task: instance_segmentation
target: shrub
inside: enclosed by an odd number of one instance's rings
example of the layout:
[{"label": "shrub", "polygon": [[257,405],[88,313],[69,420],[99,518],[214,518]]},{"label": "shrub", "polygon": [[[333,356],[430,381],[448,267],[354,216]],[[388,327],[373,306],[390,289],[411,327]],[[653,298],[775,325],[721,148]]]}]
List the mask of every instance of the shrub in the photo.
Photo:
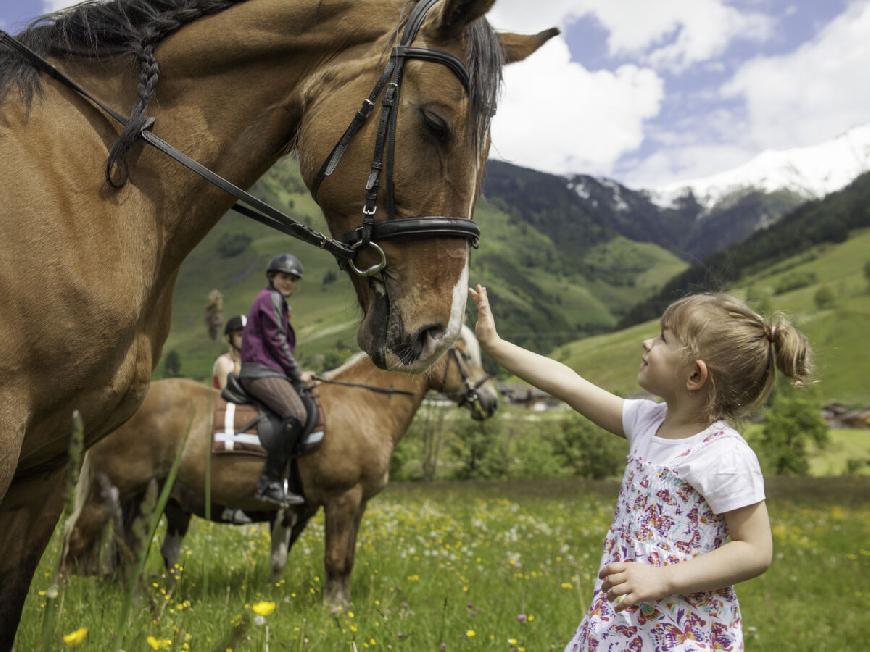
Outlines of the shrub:
[{"label": "shrub", "polygon": [[785,275],[779,279],[774,288],[774,294],[781,294],[809,286],[816,282],[818,276],[813,272],[794,272]]},{"label": "shrub", "polygon": [[572,415],[561,422],[560,429],[546,436],[557,458],[577,476],[594,479],[601,479],[615,475],[623,466],[626,453],[626,446],[624,441],[600,428],[588,420],[578,415]]},{"label": "shrub", "polygon": [[866,467],[870,464],[870,460],[866,459],[858,458],[849,458],[846,463],[846,473],[849,475],[855,475],[859,473]]},{"label": "shrub", "polygon": [[322,286],[326,286],[336,281],[338,277],[334,270],[330,269],[324,275],[322,279]]},{"label": "shrub", "polygon": [[454,435],[449,441],[449,450],[458,465],[454,473],[456,479],[465,480],[475,478],[493,479],[506,477],[508,469],[508,454],[505,440],[500,435],[498,427],[487,422],[463,419],[456,423]]},{"label": "shrub", "polygon": [[217,253],[223,258],[231,258],[239,255],[245,251],[253,239],[250,235],[243,233],[223,233],[219,239],[217,246]]},{"label": "shrub", "polygon": [[556,455],[548,438],[534,435],[517,437],[512,450],[510,477],[514,478],[535,479],[556,477],[565,474],[561,459]]},{"label": "shrub", "polygon": [[822,418],[820,410],[814,396],[783,383],[775,389],[771,406],[765,413],[761,433],[755,438],[754,443],[766,471],[777,475],[788,474],[805,475],[809,469],[807,453],[807,444],[813,441],[818,448],[823,448],[828,441],[828,427]]},{"label": "shrub", "polygon": [[828,286],[824,286],[818,289],[814,296],[814,302],[817,308],[821,310],[832,308],[836,302],[836,297],[833,291]]},{"label": "shrub", "polygon": [[181,358],[177,351],[173,349],[167,352],[164,362],[164,377],[169,378],[181,377],[182,373],[181,372],[182,365],[181,364]]}]

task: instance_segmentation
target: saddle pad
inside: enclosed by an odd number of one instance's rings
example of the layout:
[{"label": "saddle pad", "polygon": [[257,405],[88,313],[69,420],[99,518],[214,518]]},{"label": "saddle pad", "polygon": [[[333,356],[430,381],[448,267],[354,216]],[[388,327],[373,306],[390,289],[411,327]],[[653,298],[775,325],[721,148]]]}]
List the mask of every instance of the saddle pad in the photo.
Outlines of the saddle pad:
[{"label": "saddle pad", "polygon": [[305,426],[305,433],[304,438],[299,449],[299,455],[305,455],[319,448],[325,438],[326,433],[325,416],[324,410],[316,387],[303,395],[303,401],[308,412]]},{"label": "saddle pad", "polygon": [[249,404],[242,404],[228,403],[218,395],[215,400],[213,423],[212,454],[240,454],[266,458],[266,450],[261,446],[257,431],[257,425],[260,414],[256,406]]},{"label": "saddle pad", "polygon": [[[213,417],[212,454],[239,454],[265,458],[267,454],[260,441],[257,431],[260,417],[265,418],[255,404],[237,404],[229,402],[217,395],[215,402]],[[305,455],[319,448],[325,438],[325,416],[321,402],[315,390],[309,394],[316,408],[316,415],[312,415],[309,406],[309,416],[305,436],[299,448],[299,455]]]}]

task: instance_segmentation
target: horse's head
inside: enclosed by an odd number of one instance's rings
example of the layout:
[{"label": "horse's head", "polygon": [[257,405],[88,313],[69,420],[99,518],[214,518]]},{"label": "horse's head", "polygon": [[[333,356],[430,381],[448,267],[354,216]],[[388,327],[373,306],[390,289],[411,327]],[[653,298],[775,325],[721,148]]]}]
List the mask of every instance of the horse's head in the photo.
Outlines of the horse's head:
[{"label": "horse's head", "polygon": [[[483,17],[495,0],[442,0],[431,7],[409,44],[415,49],[451,55],[460,66],[451,65],[449,56],[436,60],[419,53],[408,55],[398,82],[398,99],[391,119],[382,120],[384,97],[397,90],[388,75],[382,92],[371,106],[371,114],[340,155],[340,163],[324,177],[325,165],[354,116],[391,63],[392,46],[402,43],[404,27],[396,34],[393,27],[373,44],[351,47],[336,57],[306,85],[303,115],[298,136],[300,167],[335,236],[350,233],[363,223],[367,181],[379,173],[379,183],[369,195],[369,217],[375,224],[407,218],[453,217],[453,234],[426,230],[413,234],[406,231],[395,239],[374,235],[374,245],[362,243],[353,262],[360,270],[385,260],[385,266],[375,277],[350,273],[364,316],[358,332],[359,344],[379,367],[416,372],[425,369],[459,335],[466,299],[471,239],[460,234],[472,216],[489,147],[489,122],[495,108],[503,64],[524,59],[558,31],[552,30],[531,36],[496,34]],[[412,9],[427,2],[402,2],[371,9],[376,20],[389,24],[399,6]],[[373,26],[359,24],[361,34]],[[379,136],[383,141],[382,154],[378,154]]]},{"label": "horse's head", "polygon": [[445,354],[428,369],[429,388],[443,393],[460,406],[469,408],[472,418],[482,420],[493,416],[498,406],[498,395],[496,387],[482,365],[479,343],[471,330],[463,324],[459,336]]}]

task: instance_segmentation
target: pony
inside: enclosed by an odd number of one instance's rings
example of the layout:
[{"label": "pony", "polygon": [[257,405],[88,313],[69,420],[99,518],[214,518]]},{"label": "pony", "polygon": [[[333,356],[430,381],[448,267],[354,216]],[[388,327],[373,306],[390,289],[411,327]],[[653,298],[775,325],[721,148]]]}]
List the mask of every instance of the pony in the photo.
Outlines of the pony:
[{"label": "pony", "polygon": [[[44,75],[5,37],[0,44],[0,308],[0,583],[0,650],[11,647],[30,580],[60,513],[73,410],[81,411],[88,447],[125,422],[141,403],[168,332],[172,292],[182,260],[231,206],[233,198],[142,142],[154,134],[240,187],[250,187],[282,154],[295,153],[308,188],[391,56],[392,49],[417,0],[110,0],[84,3],[43,17],[18,35],[16,40],[55,66],[58,75]],[[392,172],[380,195],[393,197],[394,216],[455,215],[471,218],[489,146],[488,129],[504,65],[527,57],[558,31],[552,29],[535,35],[495,34],[484,18],[495,0],[439,0],[417,26],[413,46],[446,52],[467,70],[467,89],[450,66],[418,58],[407,62],[391,137],[396,152],[385,161]],[[380,366],[419,373],[457,337],[466,296],[470,249],[468,239],[428,236],[382,242],[386,264],[377,277],[350,274],[363,315],[358,334],[360,345]],[[372,117],[345,146],[341,165],[319,185],[316,197],[332,233],[341,234],[360,225],[360,211],[383,107],[373,105]],[[107,108],[103,109],[59,81],[60,74],[69,76]],[[378,250],[365,245],[357,264],[369,265]],[[122,129],[110,118],[111,112],[130,115]]]},{"label": "pony", "polygon": [[[492,417],[498,405],[497,392],[481,364],[478,341],[467,327],[463,327],[459,340],[423,374],[415,375],[379,370],[365,353],[357,355],[329,375],[316,389],[324,409],[326,437],[318,449],[297,459],[307,503],[284,510],[253,499],[255,485],[263,464],[262,458],[238,454],[212,455],[210,477],[211,519],[220,523],[272,522],[271,567],[273,578],[278,578],[286,563],[288,551],[321,506],[325,513],[324,601],[334,611],[350,604],[350,584],[357,534],[367,503],[387,485],[391,455],[429,390],[442,392],[457,404],[470,408],[475,419]],[[75,511],[65,531],[63,565],[67,570],[96,571],[102,531],[111,519],[121,530],[119,537],[128,562],[139,543],[130,530],[150,483],[163,483],[176,457],[180,455],[178,473],[166,507],[167,531],[160,550],[168,569],[179,561],[182,542],[192,514],[205,517],[205,484],[207,457],[211,454],[212,408],[219,391],[184,378],[153,381],[139,410],[126,424],[91,448],[85,455],[77,490]]]}]

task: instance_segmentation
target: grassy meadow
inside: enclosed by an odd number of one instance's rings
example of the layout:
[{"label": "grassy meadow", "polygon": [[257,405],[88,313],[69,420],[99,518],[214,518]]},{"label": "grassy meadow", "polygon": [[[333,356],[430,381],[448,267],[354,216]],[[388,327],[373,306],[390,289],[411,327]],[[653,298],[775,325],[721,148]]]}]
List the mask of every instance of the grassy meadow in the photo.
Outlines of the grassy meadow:
[{"label": "grassy meadow", "polygon": [[[305,650],[330,652],[361,650],[561,650],[573,633],[589,600],[603,536],[610,520],[618,483],[564,479],[547,481],[395,483],[371,503],[360,532],[353,583],[354,604],[350,610],[333,617],[321,605],[323,520],[319,514],[296,544],[282,579],[272,583],[268,577],[269,536],[267,526],[215,526],[195,519],[185,543],[177,582],[166,576],[153,550],[138,599],[123,630],[123,650]],[[870,635],[866,579],[870,560],[868,541],[868,477],[842,478],[774,478],[767,483],[776,560],[767,574],[738,586],[748,650],[863,650]],[[60,546],[57,532],[34,578],[16,643],[16,651],[67,648],[58,636],[78,632],[80,650],[109,650],[124,592],[115,581],[90,577],[72,577],[63,595],[57,640],[43,634],[44,605]],[[276,605],[272,614],[257,619],[252,608],[265,602]]]}]

